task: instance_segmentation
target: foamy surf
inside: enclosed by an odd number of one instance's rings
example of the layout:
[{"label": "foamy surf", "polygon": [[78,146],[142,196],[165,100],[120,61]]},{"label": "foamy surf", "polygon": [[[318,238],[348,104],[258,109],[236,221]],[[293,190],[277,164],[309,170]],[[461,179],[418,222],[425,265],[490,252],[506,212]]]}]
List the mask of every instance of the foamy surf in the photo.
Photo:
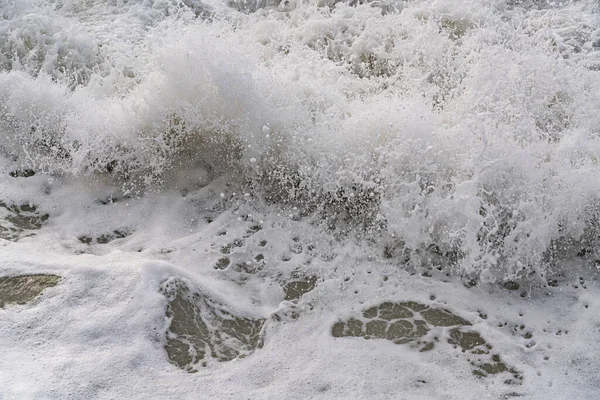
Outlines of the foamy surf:
[{"label": "foamy surf", "polygon": [[10,1],[0,4],[0,247],[0,319],[2,398],[109,398],[114,397],[249,398],[548,398],[592,398],[600,391],[595,350],[598,298],[598,116],[600,24],[596,2],[537,2],[471,1],[458,5],[447,2],[314,2],[74,1]]}]

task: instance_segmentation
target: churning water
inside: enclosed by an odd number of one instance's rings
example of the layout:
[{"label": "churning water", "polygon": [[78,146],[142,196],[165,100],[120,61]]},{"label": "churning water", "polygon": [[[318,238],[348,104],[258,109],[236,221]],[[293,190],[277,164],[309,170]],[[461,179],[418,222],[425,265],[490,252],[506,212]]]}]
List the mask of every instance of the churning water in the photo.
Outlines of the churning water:
[{"label": "churning water", "polygon": [[329,0],[0,0],[0,307],[0,398],[423,398],[594,398],[600,396],[598,267],[600,259],[600,4],[594,0],[341,1]]}]

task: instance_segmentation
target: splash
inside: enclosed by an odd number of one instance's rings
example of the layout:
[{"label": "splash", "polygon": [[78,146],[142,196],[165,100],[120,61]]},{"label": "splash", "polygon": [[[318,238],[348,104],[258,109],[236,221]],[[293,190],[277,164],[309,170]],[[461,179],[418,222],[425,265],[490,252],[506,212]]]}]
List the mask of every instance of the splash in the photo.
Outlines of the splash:
[{"label": "splash", "polygon": [[[410,266],[442,263],[461,274],[485,280],[544,277],[548,268],[577,249],[597,247],[600,184],[598,180],[600,64],[599,15],[594,2],[493,2],[473,0],[457,5],[449,1],[347,3],[310,1],[206,3],[195,1],[85,2],[73,1],[40,6],[35,2],[14,3],[3,9],[0,85],[0,130],[5,138],[0,151],[14,166],[57,176],[104,175],[136,193],[175,187],[185,191],[196,190],[223,176],[270,206],[296,209],[298,215],[343,237],[367,237],[386,255]],[[117,15],[114,30],[103,29]]]}]

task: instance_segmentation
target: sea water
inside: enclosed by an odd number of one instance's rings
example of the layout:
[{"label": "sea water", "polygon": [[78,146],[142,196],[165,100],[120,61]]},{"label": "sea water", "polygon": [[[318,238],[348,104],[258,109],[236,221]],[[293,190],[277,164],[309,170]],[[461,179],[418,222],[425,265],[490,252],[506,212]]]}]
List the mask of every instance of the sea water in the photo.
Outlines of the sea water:
[{"label": "sea water", "polygon": [[600,295],[597,285],[600,259],[600,7],[597,1],[497,0],[437,1],[229,0],[0,0],[0,399],[91,398],[410,399],[531,398],[592,399],[600,396]]}]

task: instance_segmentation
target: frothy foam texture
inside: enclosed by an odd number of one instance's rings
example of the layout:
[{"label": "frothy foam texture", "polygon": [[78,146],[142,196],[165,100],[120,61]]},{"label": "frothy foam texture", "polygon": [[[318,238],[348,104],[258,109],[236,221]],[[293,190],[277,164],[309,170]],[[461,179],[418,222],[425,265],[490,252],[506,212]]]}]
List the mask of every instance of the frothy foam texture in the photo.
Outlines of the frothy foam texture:
[{"label": "frothy foam texture", "polygon": [[[102,372],[78,394],[88,397],[148,393],[178,396],[200,382],[211,382],[207,395],[224,397],[252,391],[251,397],[365,397],[373,390],[384,399],[405,386],[407,398],[456,397],[466,379],[477,396],[537,395],[559,385],[577,399],[592,394],[597,366],[586,353],[597,335],[593,329],[599,229],[600,15],[595,1],[418,1],[338,2],[334,1],[60,0],[46,3],[25,0],[0,3],[0,245],[3,249],[0,277],[51,274],[62,278],[29,303],[0,311],[14,326],[0,330],[6,366],[15,364],[18,350],[43,349],[41,365],[32,357],[20,369],[0,372],[9,383],[6,396],[59,397],[71,392],[69,382],[55,385],[51,371],[69,371],[76,380],[87,381],[98,363]],[[426,322],[427,329],[409,340],[425,340],[436,350],[417,355],[411,346],[387,340],[391,327],[408,323],[355,319],[368,309],[409,303],[465,317],[458,327]],[[41,368],[48,372],[31,392],[22,387],[26,375]],[[129,388],[125,378],[141,373],[150,378],[143,387]],[[578,383],[563,375],[567,358],[578,365]],[[561,340],[567,330],[579,340],[571,351]],[[416,373],[396,371],[398,357]],[[59,324],[75,327],[52,339]],[[372,327],[353,332],[350,320]],[[38,317],[34,334],[24,329]],[[197,374],[182,375],[178,364]],[[517,388],[504,386],[509,379],[518,381]],[[344,364],[337,372],[329,363]],[[225,295],[211,303],[220,289]]]}]

